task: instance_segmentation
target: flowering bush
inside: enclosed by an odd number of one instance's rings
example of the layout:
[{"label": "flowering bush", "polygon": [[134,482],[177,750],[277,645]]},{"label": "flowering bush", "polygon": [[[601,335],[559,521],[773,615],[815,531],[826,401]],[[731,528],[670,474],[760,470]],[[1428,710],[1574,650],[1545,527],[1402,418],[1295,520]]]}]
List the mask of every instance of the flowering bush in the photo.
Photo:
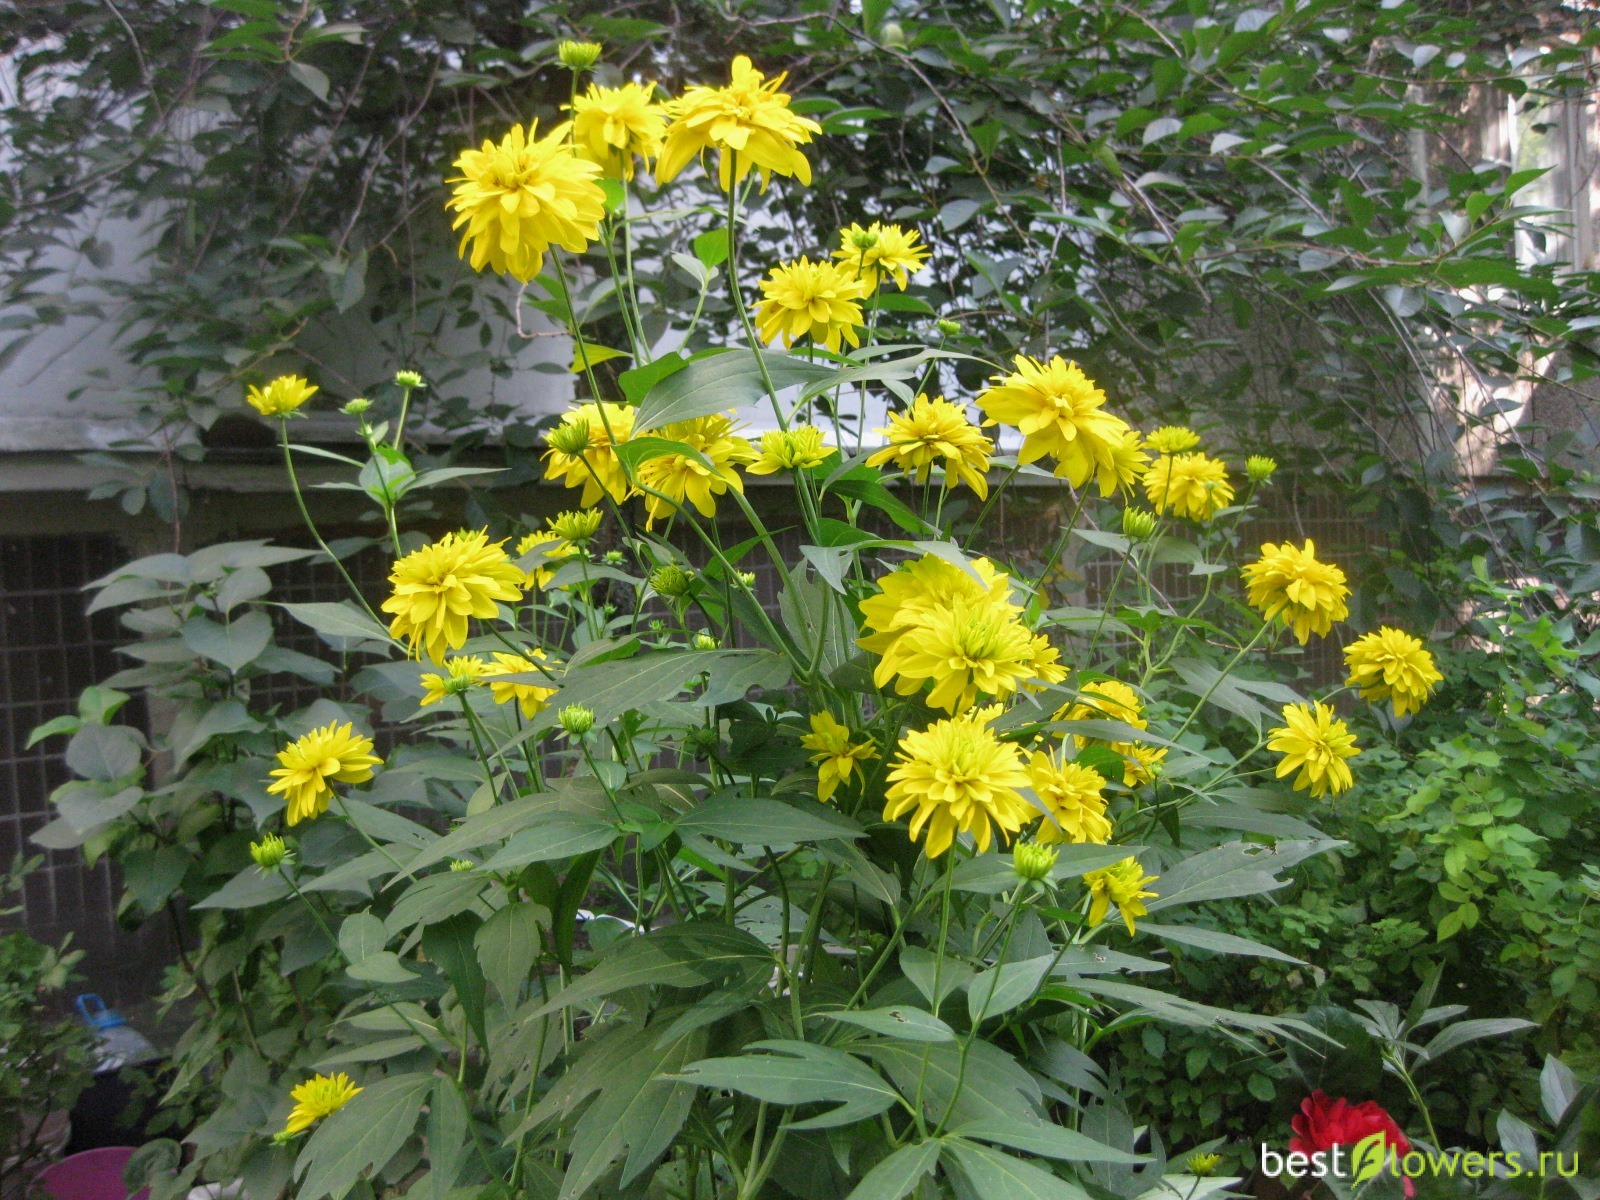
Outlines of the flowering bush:
[{"label": "flowering bush", "polygon": [[[595,47],[561,47],[574,79],[571,124],[513,129],[456,159],[449,206],[470,264],[540,288],[539,306],[570,323],[575,369],[590,393],[548,431],[544,472],[577,506],[536,530],[409,531],[412,495],[470,470],[417,471],[406,454],[407,406],[422,377],[398,377],[403,404],[386,420],[354,401],[366,461],[294,445],[290,425],[317,389],[291,376],[252,390],[248,401],[277,424],[291,481],[298,453],[339,459],[381,512],[393,561],[384,600],[283,606],[347,653],[374,659],[347,682],[390,721],[380,737],[368,706],[325,699],[296,714],[250,711],[251,680],[284,669],[331,687],[332,670],[272,645],[261,567],[298,553],[247,543],[140,562],[99,583],[98,606],[131,605],[146,664],[112,682],[183,697],[182,716],[158,748],[101,719],[66,722],[81,771],[51,842],[120,848],[146,911],[187,889],[205,914],[200,958],[179,974],[214,1010],[184,1045],[174,1096],[194,1086],[219,1038],[233,1038],[220,1104],[191,1139],[202,1153],[165,1186],[241,1174],[255,1200],[387,1190],[532,1196],[821,1197],[1143,1195],[1163,1179],[1192,1196],[1225,1177],[1211,1140],[1178,1165],[1126,1106],[1108,1050],[1116,1033],[1156,1021],[1322,1050],[1329,1040],[1307,1021],[1205,1005],[1137,980],[1166,969],[1168,948],[1284,960],[1283,951],[1207,924],[1207,904],[1274,891],[1296,863],[1330,848],[1311,804],[1357,784],[1361,748],[1329,696],[1308,699],[1269,676],[1269,653],[1324,637],[1349,615],[1346,574],[1310,541],[1244,547],[1239,529],[1275,464],[1173,427],[1140,435],[1083,369],[1047,348],[1000,364],[972,403],[935,394],[955,353],[896,323],[917,308],[894,303],[928,259],[920,234],[864,215],[816,254],[757,273],[739,254],[753,192],[808,182],[807,145],[821,130],[750,60],[664,104],[646,84],[577,87]],[[647,333],[651,263],[633,261],[634,228],[678,224],[705,296],[721,268],[735,325],[730,344],[701,350]],[[1386,626],[1351,645],[1347,688],[1399,718],[1424,705],[1440,677],[1420,639]],[[1004,563],[984,555],[986,519],[1018,479],[1065,494],[1069,516],[1043,557]],[[629,186],[642,169],[663,183],[699,164],[714,175],[726,207],[645,212]],[[1055,588],[1068,552],[1113,563],[1109,591],[1095,609],[1064,603]],[[788,557],[746,487],[777,486],[802,548]],[[579,288],[610,305],[626,347],[602,346],[576,303]],[[145,750],[171,754],[174,777],[147,775]],[[632,362],[608,390],[594,367],[613,358]],[[755,567],[777,579],[777,607],[762,604]]]}]

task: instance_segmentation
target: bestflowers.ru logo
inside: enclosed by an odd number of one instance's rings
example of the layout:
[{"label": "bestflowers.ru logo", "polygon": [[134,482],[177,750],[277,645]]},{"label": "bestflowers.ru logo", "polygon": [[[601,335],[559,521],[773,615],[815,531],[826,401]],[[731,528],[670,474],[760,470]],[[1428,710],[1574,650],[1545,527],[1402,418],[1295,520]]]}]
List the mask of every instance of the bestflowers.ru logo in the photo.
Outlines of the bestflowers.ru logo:
[{"label": "bestflowers.ru logo", "polygon": [[1409,1180],[1425,1177],[1456,1178],[1576,1177],[1579,1172],[1579,1155],[1549,1150],[1533,1156],[1514,1151],[1489,1152],[1408,1150],[1402,1154],[1388,1142],[1383,1131],[1377,1131],[1353,1144],[1337,1144],[1312,1152],[1293,1151],[1285,1153],[1262,1144],[1259,1148],[1261,1170],[1269,1175],[1297,1179],[1335,1177],[1359,1186],[1384,1175]]}]

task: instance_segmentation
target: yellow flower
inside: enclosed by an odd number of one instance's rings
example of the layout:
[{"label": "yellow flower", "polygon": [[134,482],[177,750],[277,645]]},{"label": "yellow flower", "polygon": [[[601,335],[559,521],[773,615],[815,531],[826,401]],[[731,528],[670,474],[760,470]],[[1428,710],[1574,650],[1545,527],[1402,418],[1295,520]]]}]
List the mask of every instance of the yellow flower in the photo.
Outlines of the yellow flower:
[{"label": "yellow flower", "polygon": [[267,792],[285,796],[287,803],[287,823],[291,826],[326,812],[332,797],[331,782],[351,784],[366,782],[373,778],[373,769],[383,761],[372,753],[373,743],[370,738],[355,733],[352,724],[334,722],[309,732],[286,747],[276,755],[281,766],[269,773],[277,780],[268,786]]},{"label": "yellow flower", "polygon": [[967,484],[981,499],[988,496],[986,473],[994,447],[992,441],[970,423],[963,408],[940,397],[932,398],[920,393],[906,413],[889,413],[889,427],[874,430],[886,437],[889,444],[868,458],[867,466],[879,466],[891,462],[920,483],[926,483],[935,465],[944,469],[944,487],[953,487],[958,480]]},{"label": "yellow flower", "polygon": [[1176,455],[1162,454],[1143,474],[1143,483],[1149,503],[1159,513],[1171,512],[1176,516],[1202,522],[1208,521],[1220,510],[1232,503],[1234,490],[1228,478],[1225,464],[1202,453],[1181,453]]},{"label": "yellow flower", "polygon": [[1017,428],[1025,437],[1017,458],[1025,465],[1048,455],[1057,459],[1055,474],[1079,488],[1094,478],[1102,496],[1109,496],[1117,487],[1131,484],[1144,460],[1137,441],[1127,438],[1132,429],[1123,420],[1104,410],[1106,394],[1075,364],[1055,355],[1047,364],[1019,354],[1012,374],[995,377],[977,402],[986,417],[984,425],[1007,425]]},{"label": "yellow flower", "polygon": [[647,528],[658,518],[672,515],[686,499],[705,517],[715,516],[715,497],[726,493],[731,488],[743,494],[743,483],[734,467],[751,461],[757,456],[747,440],[735,435],[733,418],[721,413],[666,425],[656,432],[656,436],[688,445],[707,461],[680,454],[667,454],[649,460],[638,469],[639,486],[661,495],[646,494]]},{"label": "yellow flower", "polygon": [[331,1075],[317,1075],[292,1089],[290,1094],[295,1104],[288,1118],[284,1133],[290,1135],[297,1134],[337,1111],[364,1089],[353,1084],[344,1072]]},{"label": "yellow flower", "polygon": [[564,511],[548,521],[549,530],[557,536],[577,546],[584,546],[594,538],[603,520],[603,514],[597,510],[587,511]]},{"label": "yellow flower", "polygon": [[516,699],[523,718],[531,718],[544,709],[559,689],[556,685],[547,687],[534,683],[497,680],[496,676],[523,674],[549,675],[551,666],[543,649],[535,647],[528,649],[526,656],[499,652],[492,654],[498,669],[489,671],[489,681],[494,702],[504,704]]},{"label": "yellow flower", "polygon": [[1356,640],[1343,650],[1349,674],[1346,685],[1357,689],[1363,698],[1373,702],[1392,700],[1395,716],[1402,717],[1420,710],[1442,679],[1431,654],[1419,639],[1394,628],[1385,626]]},{"label": "yellow flower", "polygon": [[788,470],[805,470],[821,464],[834,452],[834,448],[825,444],[823,431],[812,425],[800,425],[787,430],[770,431],[762,436],[759,457],[746,468],[747,474],[768,475]]},{"label": "yellow flower", "polygon": [[1113,469],[1118,482],[1130,487],[1144,476],[1149,466],[1149,458],[1141,433],[1130,427],[1123,434],[1121,441],[1111,449]]},{"label": "yellow flower", "polygon": [[274,379],[264,387],[252,386],[247,390],[246,401],[263,416],[274,417],[285,417],[294,412],[310,399],[319,389],[299,375],[284,375]]},{"label": "yellow flower", "polygon": [[537,550],[543,552],[543,561],[534,565],[524,576],[524,587],[546,589],[563,561],[578,553],[578,549],[553,530],[546,529],[530,532],[519,541],[516,547],[516,558],[521,559]]},{"label": "yellow flower", "polygon": [[602,87],[591,83],[586,93],[575,98],[571,108],[573,141],[581,155],[602,168],[606,177],[631,181],[635,172],[634,156],[652,160],[660,154],[666,129],[666,109],[653,101],[655,85],[627,82],[618,87]]},{"label": "yellow flower", "polygon": [[489,268],[528,283],[541,272],[545,252],[553,245],[581,254],[598,235],[598,224],[605,212],[605,193],[594,181],[602,168],[573,154],[564,124],[539,140],[535,121],[525,134],[522,125],[514,125],[498,144],[486,138],[480,149],[464,151],[453,163],[459,174],[446,181],[456,185],[446,207],[457,213],[452,229],[465,227],[457,253],[469,260],[474,271]]},{"label": "yellow flower", "polygon": [[1034,839],[1041,844],[1072,843],[1107,843],[1112,831],[1111,822],[1105,817],[1106,803],[1101,791],[1106,780],[1090,767],[1070,762],[1058,764],[1046,753],[1035,751],[1029,760],[1028,773],[1033,790],[1048,811],[1048,817],[1040,823]]},{"label": "yellow flower", "polygon": [[773,173],[798,179],[803,185],[811,182],[810,164],[798,146],[807,143],[822,129],[817,123],[790,111],[790,97],[779,90],[785,80],[783,73],[768,82],[745,55],[739,55],[731,63],[730,83],[723,87],[692,86],[665,107],[671,120],[656,168],[657,182],[666,183],[707,150],[720,151],[718,179],[724,192],[747,176],[752,167],[759,170],[764,191]]},{"label": "yellow flower", "polygon": [[875,581],[880,592],[861,601],[860,607],[866,632],[857,642],[863,649],[885,658],[904,635],[920,626],[934,610],[948,607],[959,601],[987,601],[1017,615],[1022,610],[1010,602],[1012,580],[984,558],[970,560],[971,572],[931,553],[916,561],[905,564]]},{"label": "yellow flower", "polygon": [[1155,882],[1160,876],[1147,876],[1136,858],[1130,857],[1111,866],[1087,873],[1083,877],[1091,899],[1088,921],[1091,926],[1097,926],[1103,922],[1111,904],[1115,903],[1130,936],[1136,931],[1135,919],[1149,914],[1143,900],[1157,896],[1157,892],[1144,890],[1147,884]]},{"label": "yellow flower", "polygon": [[452,656],[445,661],[446,674],[423,674],[420,679],[424,687],[424,695],[420,703],[424,706],[444,700],[446,697],[463,695],[472,688],[481,685],[485,677],[493,673],[489,664],[478,656]]},{"label": "yellow flower", "polygon": [[891,278],[902,292],[908,287],[910,275],[921,272],[930,256],[929,250],[921,243],[917,229],[905,230],[899,225],[874,222],[865,229],[855,222],[840,232],[841,245],[832,256],[864,283],[868,291],[875,291],[881,284],[884,276]]},{"label": "yellow flower", "polygon": [[853,347],[860,345],[857,329],[864,321],[859,301],[866,293],[865,285],[845,270],[828,261],[814,262],[804,255],[797,260],[775,266],[761,283],[763,298],[757,306],[756,320],[761,338],[770,343],[781,337],[786,347],[805,336],[838,353],[843,338]]},{"label": "yellow flower", "polygon": [[1284,706],[1282,712],[1286,725],[1272,730],[1266,746],[1283,756],[1275,774],[1280,779],[1298,770],[1294,790],[1309,790],[1310,797],[1319,798],[1326,794],[1338,794],[1353,786],[1353,775],[1346,760],[1359,754],[1359,747],[1344,721],[1336,718],[1331,707],[1318,701],[1311,705],[1293,704]]},{"label": "yellow flower", "polygon": [[925,852],[931,860],[947,852],[958,832],[971,835],[979,853],[989,850],[996,826],[1004,838],[1019,831],[1037,813],[1017,791],[1029,784],[1017,746],[1000,742],[987,724],[1000,713],[998,705],[935,722],[924,730],[905,733],[899,744],[899,757],[891,768],[883,818],[889,822],[914,809],[908,833],[914,841],[926,830]]},{"label": "yellow flower", "polygon": [[871,742],[851,743],[849,728],[838,721],[830,712],[822,711],[812,715],[810,719],[811,733],[800,736],[800,744],[806,749],[813,751],[810,761],[818,766],[818,800],[828,802],[839,787],[848,782],[852,774],[865,760],[878,757],[877,749]]},{"label": "yellow flower", "polygon": [[1186,427],[1178,426],[1165,426],[1155,430],[1145,438],[1145,444],[1159,454],[1170,456],[1192,450],[1199,446],[1201,440],[1198,434]]},{"label": "yellow flower", "polygon": [[[618,504],[628,496],[630,489],[625,468],[616,455],[614,446],[631,439],[636,411],[634,407],[608,402],[589,402],[570,410],[563,415],[561,424],[547,436],[545,479],[562,479],[566,487],[583,489],[578,503],[585,507],[594,507],[605,494]],[[586,430],[586,437],[577,440],[575,450],[556,447],[559,441],[567,448],[573,444],[561,434],[570,434]]]},{"label": "yellow flower", "polygon": [[[1118,680],[1100,680],[1083,685],[1078,703],[1062,706],[1053,716],[1054,721],[1115,720],[1141,730],[1148,729],[1148,720],[1143,716],[1141,700],[1132,687]],[[1150,782],[1154,777],[1154,766],[1167,756],[1168,750],[1129,741],[1108,743],[1081,735],[1074,735],[1077,747],[1100,744],[1124,757],[1123,785],[1132,788]]]},{"label": "yellow flower", "polygon": [[395,590],[381,608],[395,615],[389,630],[394,638],[407,641],[414,656],[424,652],[433,663],[442,663],[447,652],[461,647],[467,639],[469,618],[489,619],[497,615],[498,603],[520,600],[527,579],[506,554],[502,543],[488,543],[486,531],[452,532],[395,562],[389,578]]},{"label": "yellow flower", "polygon": [[929,609],[908,635],[897,639],[891,652],[883,657],[873,675],[879,688],[897,676],[896,691],[903,696],[915,693],[926,681],[934,684],[926,702],[952,713],[968,710],[980,695],[1001,699],[1034,681],[1057,682],[1067,674],[1047,638],[1031,633],[1009,606],[995,605],[985,598],[974,601],[961,599]]},{"label": "yellow flower", "polygon": [[1243,567],[1250,604],[1258,609],[1269,624],[1275,619],[1292,628],[1299,643],[1305,645],[1312,633],[1326,637],[1335,621],[1342,621],[1348,616],[1347,599],[1349,593],[1344,572],[1338,566],[1317,561],[1313,540],[1307,539],[1302,550],[1287,542],[1262,544],[1262,558]]}]

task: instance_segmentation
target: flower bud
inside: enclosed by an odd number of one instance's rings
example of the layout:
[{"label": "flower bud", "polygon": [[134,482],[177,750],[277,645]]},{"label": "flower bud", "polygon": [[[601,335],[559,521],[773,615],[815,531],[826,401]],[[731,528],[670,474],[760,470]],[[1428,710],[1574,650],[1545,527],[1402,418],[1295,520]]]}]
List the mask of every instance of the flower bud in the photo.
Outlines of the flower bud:
[{"label": "flower bud", "polygon": [[905,49],[909,44],[903,28],[900,23],[894,21],[884,22],[880,32],[880,38],[883,45],[895,49]]},{"label": "flower bud", "polygon": [[747,589],[753,589],[758,578],[754,572],[740,572],[738,577]]},{"label": "flower bud", "polygon": [[454,873],[463,873],[472,871],[476,869],[476,864],[468,860],[462,859],[453,859],[449,864],[449,870]]},{"label": "flower bud", "polygon": [[342,406],[341,411],[347,415],[358,416],[363,414],[371,408],[371,401],[363,397],[355,397]]},{"label": "flower bud", "polygon": [[692,758],[701,759],[710,757],[715,753],[720,743],[720,739],[716,730],[702,726],[697,726],[686,731],[684,737],[685,746]]},{"label": "flower bud", "polygon": [[1217,1173],[1221,1164],[1221,1155],[1213,1152],[1192,1154],[1186,1160],[1185,1164],[1190,1174],[1199,1177],[1210,1177]]},{"label": "flower bud", "polygon": [[665,620],[656,617],[649,622],[648,627],[651,632],[658,635],[665,633],[667,629],[667,624]]},{"label": "flower bud", "polygon": [[1246,471],[1248,479],[1255,484],[1263,484],[1269,481],[1277,469],[1277,462],[1269,456],[1254,455],[1249,457],[1246,462]]},{"label": "flower bud", "polygon": [[549,523],[550,530],[566,541],[576,546],[584,546],[593,539],[602,521],[603,515],[597,508],[585,511],[566,511],[551,519]]},{"label": "flower bud", "polygon": [[694,650],[705,651],[717,650],[719,644],[717,639],[709,634],[702,632],[695,634],[692,640]]},{"label": "flower bud", "polygon": [[1121,525],[1123,535],[1133,541],[1144,541],[1154,536],[1157,520],[1154,513],[1144,509],[1135,507],[1129,507],[1122,510]]},{"label": "flower bud", "polygon": [[1013,869],[1016,876],[1023,881],[1039,882],[1048,878],[1058,859],[1058,852],[1051,847],[1029,842],[1023,842],[1016,845],[1013,855]]},{"label": "flower bud", "polygon": [[956,336],[961,333],[962,327],[959,322],[948,319],[941,319],[936,322],[936,328],[940,334],[947,338]]},{"label": "flower bud", "polygon": [[652,571],[649,577],[650,586],[657,594],[670,599],[680,598],[688,594],[692,582],[689,575],[678,565],[669,563]]},{"label": "flower bud", "polygon": [[418,372],[410,370],[398,370],[394,377],[394,381],[397,386],[408,390],[412,390],[424,387],[424,381],[422,375]]},{"label": "flower bud", "polygon": [[879,243],[879,235],[871,229],[857,227],[850,237],[851,243],[854,248],[861,251],[873,249]]},{"label": "flower bud", "polygon": [[278,869],[288,856],[289,852],[286,842],[276,834],[267,833],[259,841],[249,844],[249,852],[252,859],[263,872],[269,872]]},{"label": "flower bud", "polygon": [[599,43],[571,41],[562,41],[558,47],[558,59],[562,65],[575,72],[589,69],[599,60],[603,48]]},{"label": "flower bud", "polygon": [[550,430],[546,436],[546,443],[550,448],[570,457],[579,457],[591,448],[591,430],[587,420],[580,419],[560,424]]},{"label": "flower bud", "polygon": [[559,723],[564,732],[571,736],[581,738],[593,729],[595,722],[595,715],[592,709],[582,705],[572,704],[561,709],[558,715]]},{"label": "flower bud", "polygon": [[602,562],[607,565],[612,566],[621,566],[625,561],[625,556],[622,551],[613,549],[605,552],[602,556]]}]

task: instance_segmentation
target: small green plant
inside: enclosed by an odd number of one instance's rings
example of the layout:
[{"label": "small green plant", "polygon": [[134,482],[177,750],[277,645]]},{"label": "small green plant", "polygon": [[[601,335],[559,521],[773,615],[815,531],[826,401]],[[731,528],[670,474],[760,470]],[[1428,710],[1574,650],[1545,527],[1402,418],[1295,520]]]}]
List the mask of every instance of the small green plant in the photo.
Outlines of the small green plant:
[{"label": "small green plant", "polygon": [[[61,1014],[62,994],[83,951],[70,950],[70,937],[59,946],[45,945],[21,931],[0,935],[0,1192],[9,1197],[23,1194],[51,1151],[61,1148],[66,1131],[60,1116],[73,1105],[91,1078],[95,1037],[82,1021]],[[0,881],[0,898],[20,893],[25,876],[42,861],[18,857]],[[0,909],[0,916],[9,916],[21,909]]]}]

